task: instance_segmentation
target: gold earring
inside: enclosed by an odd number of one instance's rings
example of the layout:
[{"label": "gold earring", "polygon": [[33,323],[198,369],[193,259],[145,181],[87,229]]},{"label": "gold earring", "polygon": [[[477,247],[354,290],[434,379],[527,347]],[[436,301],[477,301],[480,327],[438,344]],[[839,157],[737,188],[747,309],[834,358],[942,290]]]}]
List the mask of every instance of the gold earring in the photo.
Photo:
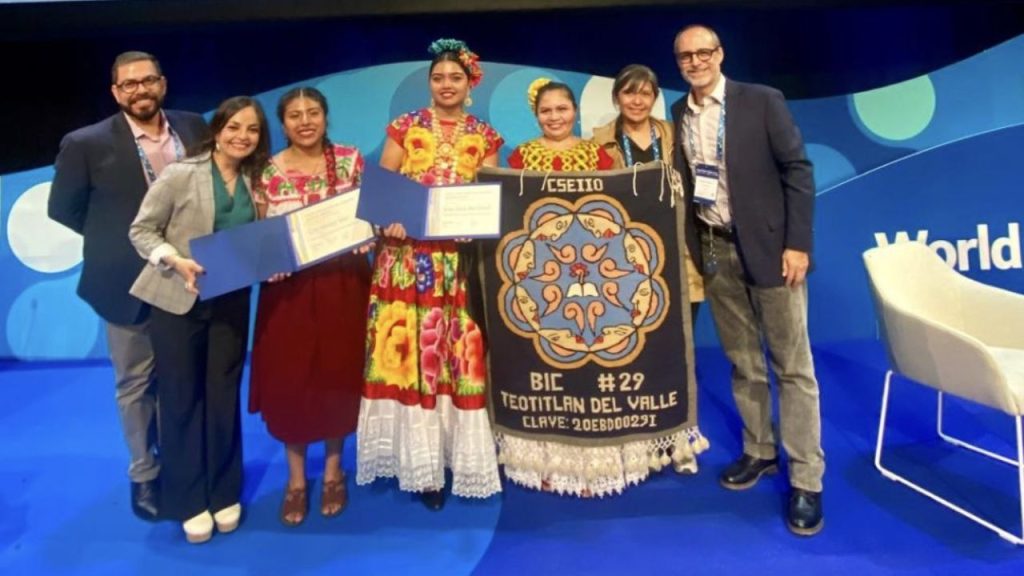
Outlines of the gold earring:
[{"label": "gold earring", "polygon": [[472,106],[473,102],[471,95],[467,94],[467,96],[464,101],[464,107],[468,107]]}]

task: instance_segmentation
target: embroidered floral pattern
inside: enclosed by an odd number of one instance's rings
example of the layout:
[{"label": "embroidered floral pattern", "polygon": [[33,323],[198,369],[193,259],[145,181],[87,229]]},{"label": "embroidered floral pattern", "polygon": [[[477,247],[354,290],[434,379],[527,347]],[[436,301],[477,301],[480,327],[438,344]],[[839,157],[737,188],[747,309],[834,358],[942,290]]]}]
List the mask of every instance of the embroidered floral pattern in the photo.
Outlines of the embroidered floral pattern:
[{"label": "embroidered floral pattern", "polygon": [[588,140],[581,140],[569,150],[552,150],[546,147],[540,141],[534,140],[519,145],[509,159],[509,165],[514,168],[523,168],[540,171],[588,171],[609,168],[611,160],[596,143]]},{"label": "embroidered floral pattern", "polygon": [[423,293],[429,290],[434,284],[435,277],[434,272],[434,259],[428,254],[417,254],[415,259],[416,261],[416,288],[418,293]]},{"label": "embroidered floral pattern", "polygon": [[365,162],[356,147],[338,144],[333,144],[333,150],[335,162],[333,169],[336,175],[336,188],[329,190],[326,173],[310,175],[284,170],[276,163],[269,163],[262,173],[262,186],[268,202],[267,217],[277,216],[314,203],[352,187],[358,186]]},{"label": "embroidered floral pattern", "polygon": [[434,118],[429,109],[423,109],[397,117],[388,127],[389,137],[398,142],[406,153],[400,168],[401,173],[425,185],[433,185],[443,183],[460,183],[472,181],[485,158],[498,150],[504,142],[500,135],[491,127],[472,115],[465,115],[463,131],[455,140],[452,153],[446,156],[441,153],[434,131]]},{"label": "embroidered floral pattern", "polygon": [[375,308],[376,316],[373,321],[373,338],[368,371],[391,384],[403,389],[415,386],[418,381],[418,367],[415,342],[416,334],[416,310],[402,302],[393,302],[384,304],[377,302]]}]

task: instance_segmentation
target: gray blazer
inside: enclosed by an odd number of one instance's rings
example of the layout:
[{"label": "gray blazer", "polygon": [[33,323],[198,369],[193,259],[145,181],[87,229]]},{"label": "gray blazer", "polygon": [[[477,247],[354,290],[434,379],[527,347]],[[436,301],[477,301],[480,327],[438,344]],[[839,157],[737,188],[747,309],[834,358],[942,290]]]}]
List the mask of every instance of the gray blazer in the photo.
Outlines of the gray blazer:
[{"label": "gray blazer", "polygon": [[[150,188],[143,200],[139,211],[129,230],[129,239],[143,259],[148,261],[131,288],[130,294],[151,305],[173,314],[183,315],[193,307],[198,297],[185,289],[184,281],[173,269],[161,262],[165,256],[176,255],[191,259],[189,243],[191,239],[213,233],[214,219],[214,196],[211,159],[208,153],[167,166]],[[251,181],[243,175],[246,186],[252,195]]]}]

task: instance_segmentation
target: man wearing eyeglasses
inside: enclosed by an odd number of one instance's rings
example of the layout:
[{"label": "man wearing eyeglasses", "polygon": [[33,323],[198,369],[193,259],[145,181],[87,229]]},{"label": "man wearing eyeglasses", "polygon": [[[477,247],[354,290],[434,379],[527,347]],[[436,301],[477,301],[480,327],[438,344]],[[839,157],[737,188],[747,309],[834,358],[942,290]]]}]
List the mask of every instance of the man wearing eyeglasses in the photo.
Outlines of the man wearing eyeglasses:
[{"label": "man wearing eyeglasses", "polygon": [[155,520],[159,512],[159,464],[156,449],[154,358],[148,334],[148,306],[128,293],[144,264],[128,240],[128,230],[149,187],[165,166],[186,156],[186,150],[207,136],[207,125],[198,114],[161,109],[168,84],[155,57],[143,52],[124,52],[113,63],[111,93],[122,111],[104,120],[67,134],[60,144],[48,205],[48,216],[83,236],[83,264],[77,292],[106,322],[107,341],[115,377],[115,396],[130,457],[129,471],[132,509],[139,518]]},{"label": "man wearing eyeglasses", "polygon": [[809,272],[815,190],[811,164],[805,153],[803,141],[780,91],[769,87],[732,81],[721,74],[725,52],[716,33],[706,26],[686,27],[676,35],[674,49],[678,66],[691,91],[671,107],[681,144],[674,160],[684,179],[688,213],[687,244],[704,277],[705,289],[722,346],[732,365],[732,390],[743,425],[743,454],[720,474],[721,485],[734,491],[752,488],[762,475],[778,472],[779,462],[772,422],[772,407],[765,348],[779,384],[781,441],[787,456],[791,489],[786,522],[792,532],[809,537],[823,528],[821,499],[824,456],[821,446],[819,396],[807,331],[807,291],[805,276]]}]

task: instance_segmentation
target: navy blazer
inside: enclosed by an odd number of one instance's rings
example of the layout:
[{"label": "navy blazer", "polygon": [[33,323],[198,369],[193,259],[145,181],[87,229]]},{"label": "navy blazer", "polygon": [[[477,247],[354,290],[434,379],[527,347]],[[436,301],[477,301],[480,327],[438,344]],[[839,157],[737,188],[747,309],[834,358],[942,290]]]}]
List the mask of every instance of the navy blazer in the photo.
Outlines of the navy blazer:
[{"label": "navy blazer", "polygon": [[[62,141],[55,163],[55,174],[50,193],[48,208],[48,217],[83,235],[83,264],[77,292],[104,320],[116,324],[136,324],[147,318],[148,307],[128,292],[145,264],[129,241],[128,232],[147,190],[147,183],[131,129],[123,113],[119,112],[104,120],[69,133]],[[209,133],[202,116],[188,112],[164,110],[168,121],[187,149],[194,147]]]},{"label": "navy blazer", "polygon": [[[787,248],[811,253],[815,192],[812,164],[807,158],[799,129],[795,124],[781,92],[766,86],[736,82],[726,79],[725,93],[726,121],[725,148],[726,174],[732,220],[739,254],[750,283],[762,287],[784,286],[782,272],[782,252]],[[697,218],[693,198],[694,179],[681,144],[674,155],[674,165],[683,176],[687,214],[687,245],[698,269],[702,270],[702,254],[695,226]],[[677,135],[681,134],[687,94],[671,106]]]}]

